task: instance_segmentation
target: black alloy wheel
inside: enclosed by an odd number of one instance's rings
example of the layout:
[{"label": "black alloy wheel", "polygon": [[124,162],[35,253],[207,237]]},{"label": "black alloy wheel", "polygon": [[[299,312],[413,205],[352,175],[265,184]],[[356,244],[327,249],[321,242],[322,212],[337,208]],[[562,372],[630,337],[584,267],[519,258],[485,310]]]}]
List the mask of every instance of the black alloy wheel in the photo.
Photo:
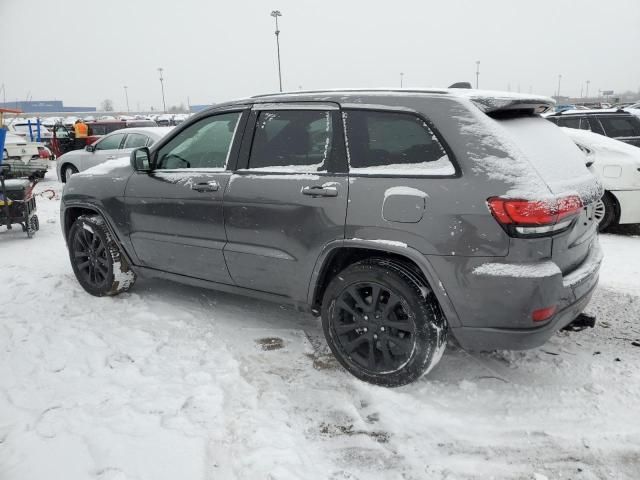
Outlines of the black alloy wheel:
[{"label": "black alloy wheel", "polygon": [[407,363],[415,347],[416,326],[413,319],[408,315],[406,301],[403,305],[401,296],[385,286],[376,283],[359,282],[346,287],[340,296],[333,311],[333,328],[338,345],[345,355],[362,368],[374,373],[386,373],[396,371]]}]

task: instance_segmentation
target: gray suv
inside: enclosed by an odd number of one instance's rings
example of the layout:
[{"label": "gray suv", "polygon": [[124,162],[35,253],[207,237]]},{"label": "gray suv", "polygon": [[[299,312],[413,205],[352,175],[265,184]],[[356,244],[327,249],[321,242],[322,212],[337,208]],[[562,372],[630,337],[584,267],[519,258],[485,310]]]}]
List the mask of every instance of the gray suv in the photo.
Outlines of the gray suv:
[{"label": "gray suv", "polygon": [[339,362],[358,379],[394,387],[416,380],[438,363],[450,335],[466,350],[525,349],[542,345],[553,333],[574,320],[586,306],[596,285],[601,258],[593,209],[603,190],[585,166],[581,151],[558,128],[538,115],[551,107],[552,101],[543,97],[491,94],[470,90],[340,90],[261,96],[215,106],[189,119],[155,145],[73,176],[65,187],[61,207],[62,224],[74,272],[83,288],[92,295],[115,295],[130,288],[137,277],[154,277],[294,304],[321,317],[326,340]]}]

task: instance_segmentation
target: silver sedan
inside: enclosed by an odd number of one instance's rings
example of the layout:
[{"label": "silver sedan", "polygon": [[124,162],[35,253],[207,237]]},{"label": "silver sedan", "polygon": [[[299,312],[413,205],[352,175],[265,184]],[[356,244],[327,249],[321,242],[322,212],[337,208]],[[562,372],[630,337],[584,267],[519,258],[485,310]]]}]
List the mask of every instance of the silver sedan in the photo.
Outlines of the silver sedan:
[{"label": "silver sedan", "polygon": [[57,173],[59,181],[64,182],[72,175],[112,159],[128,155],[135,148],[152,145],[175,127],[140,127],[138,128],[127,128],[118,130],[106,135],[84,149],[68,152],[57,158]]}]

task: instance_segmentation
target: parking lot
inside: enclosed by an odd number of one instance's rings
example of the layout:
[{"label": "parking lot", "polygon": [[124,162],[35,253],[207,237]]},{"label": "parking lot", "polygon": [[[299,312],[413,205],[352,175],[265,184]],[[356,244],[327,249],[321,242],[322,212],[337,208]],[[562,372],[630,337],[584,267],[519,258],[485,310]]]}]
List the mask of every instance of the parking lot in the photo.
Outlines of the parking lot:
[{"label": "parking lot", "polygon": [[41,229],[31,241],[20,230],[0,231],[0,256],[3,286],[0,292],[0,454],[3,480],[98,478],[102,480],[202,478],[246,479],[251,478],[296,479],[567,478],[580,479],[637,478],[640,446],[640,375],[638,368],[640,357],[640,268],[636,260],[640,242],[639,230],[627,228],[599,237],[606,253],[600,283],[587,312],[597,315],[597,327],[579,332],[559,332],[542,348],[521,352],[468,353],[451,344],[433,373],[410,386],[390,390],[365,384],[345,372],[328,352],[318,320],[289,307],[162,281],[139,281],[130,293],[111,298],[91,298],[75,281],[59,226],[59,195],[62,187],[51,170],[37,190],[54,189],[58,198],[37,197]]}]

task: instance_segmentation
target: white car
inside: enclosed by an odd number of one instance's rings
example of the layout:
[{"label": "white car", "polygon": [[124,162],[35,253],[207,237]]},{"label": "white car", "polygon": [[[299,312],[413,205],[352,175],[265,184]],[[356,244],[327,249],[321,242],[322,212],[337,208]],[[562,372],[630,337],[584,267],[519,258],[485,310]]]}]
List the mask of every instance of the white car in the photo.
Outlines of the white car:
[{"label": "white car", "polygon": [[10,176],[31,176],[43,178],[49,166],[50,151],[41,144],[36,142],[29,142],[21,136],[13,134],[9,132],[6,136],[3,154],[3,164],[7,164],[11,166]]},{"label": "white car", "polygon": [[173,127],[137,127],[120,129],[102,137],[92,144],[81,150],[74,150],[61,155],[57,160],[57,171],[58,179],[62,182],[66,182],[69,177],[74,174],[113,159],[129,155],[132,150],[139,147],[150,146],[171,131]]},{"label": "white car", "polygon": [[624,110],[629,112],[630,113],[631,113],[637,117],[640,117],[640,103],[637,103],[635,104],[625,108]]},{"label": "white car", "polygon": [[592,172],[600,177],[604,185],[605,194],[600,202],[596,205],[595,214],[596,218],[599,222],[600,232],[615,224],[635,224],[640,223],[640,147],[633,146],[617,140],[584,130],[562,127],[562,129],[586,155],[587,165]]}]

